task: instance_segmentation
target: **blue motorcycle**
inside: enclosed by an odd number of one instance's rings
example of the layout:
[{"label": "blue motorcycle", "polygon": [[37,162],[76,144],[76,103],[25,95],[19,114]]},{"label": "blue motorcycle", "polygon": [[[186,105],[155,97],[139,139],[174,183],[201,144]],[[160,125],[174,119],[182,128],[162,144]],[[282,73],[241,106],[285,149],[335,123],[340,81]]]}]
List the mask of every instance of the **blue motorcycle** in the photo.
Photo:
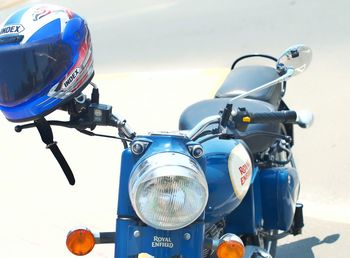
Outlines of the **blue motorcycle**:
[{"label": "blue motorcycle", "polygon": [[[31,124],[16,126],[17,131],[36,126],[43,140],[55,155],[70,183],[74,185],[74,177],[66,161],[53,140],[51,125],[73,128],[84,134],[115,138],[121,140],[125,148],[122,154],[120,176],[119,199],[115,231],[94,233],[87,229],[79,229],[69,232],[67,239],[67,248],[76,255],[84,255],[90,252],[96,244],[115,243],[115,258],[153,257],[160,258],[232,258],[275,257],[278,239],[290,235],[302,234],[303,221],[302,204],[297,203],[300,188],[300,184],[291,149],[294,143],[293,130],[294,123],[305,129],[311,125],[313,118],[311,112],[296,112],[289,109],[283,99],[287,87],[285,81],[305,70],[311,61],[311,49],[303,45],[296,45],[286,50],[278,59],[268,55],[256,54],[243,56],[235,61],[227,78],[217,92],[214,99],[203,100],[190,106],[182,113],[179,123],[179,132],[153,133],[146,135],[137,135],[124,120],[112,114],[112,107],[99,103],[98,87],[92,83],[93,89],[91,99],[82,94],[63,107],[70,113],[70,121],[48,121],[42,118]],[[118,136],[96,134],[92,131],[97,126],[113,126],[118,128]],[[241,65],[244,61],[253,58],[264,58],[274,63],[274,67],[262,65]]]}]

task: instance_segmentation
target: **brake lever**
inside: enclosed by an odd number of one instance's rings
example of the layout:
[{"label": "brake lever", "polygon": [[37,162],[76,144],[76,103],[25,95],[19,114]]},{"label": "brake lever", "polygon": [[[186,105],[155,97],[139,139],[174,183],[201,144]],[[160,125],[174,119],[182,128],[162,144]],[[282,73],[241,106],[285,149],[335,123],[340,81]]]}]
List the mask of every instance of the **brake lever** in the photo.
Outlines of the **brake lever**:
[{"label": "brake lever", "polygon": [[235,131],[231,133],[221,134],[219,138],[222,139],[237,139],[244,140],[248,138],[250,138],[254,136],[263,136],[281,139],[285,140],[286,142],[290,144],[292,142],[292,138],[290,136],[277,133],[270,132],[258,131],[250,133],[240,133],[237,131]]}]

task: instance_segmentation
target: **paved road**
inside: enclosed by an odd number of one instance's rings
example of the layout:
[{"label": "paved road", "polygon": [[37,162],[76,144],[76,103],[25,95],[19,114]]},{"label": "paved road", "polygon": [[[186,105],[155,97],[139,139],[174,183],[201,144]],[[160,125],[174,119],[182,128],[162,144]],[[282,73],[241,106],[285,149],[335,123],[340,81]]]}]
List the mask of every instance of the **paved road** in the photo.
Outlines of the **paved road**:
[{"label": "paved road", "polygon": [[[277,55],[286,47],[292,44],[302,42],[312,47],[314,54],[313,63],[307,72],[289,82],[287,101],[292,108],[299,109],[307,108],[314,111],[316,119],[313,127],[309,130],[297,130],[295,151],[302,183],[301,199],[305,205],[306,222],[305,234],[297,238],[289,238],[280,243],[279,258],[335,257],[346,258],[350,256],[346,243],[350,242],[350,196],[349,192],[350,166],[348,146],[349,142],[347,106],[350,99],[348,64],[350,26],[348,18],[349,1],[274,1],[270,0],[258,1],[249,0],[239,3],[227,0],[213,1],[158,0],[112,1],[50,1],[71,7],[87,18],[93,37],[97,76],[95,80],[101,87],[102,101],[115,105],[117,111],[125,115],[137,131],[164,130],[176,130],[178,115],[190,103],[210,96],[223,79],[233,59],[242,54],[258,51]],[[0,247],[4,257],[72,257],[64,249],[64,237],[70,227],[77,225],[91,226],[95,230],[108,230],[114,227],[114,218],[117,175],[119,161],[120,145],[103,139],[92,139],[55,128],[55,136],[76,173],[78,184],[73,188],[67,185],[56,163],[40,142],[36,133],[28,131],[18,135],[12,131],[13,125],[0,118],[1,143],[0,148],[1,171],[0,201],[2,205]],[[113,247],[97,247],[91,257],[111,257]],[[18,5],[10,5],[15,1],[6,1],[0,4],[0,20]],[[64,116],[58,112],[55,118]]]}]

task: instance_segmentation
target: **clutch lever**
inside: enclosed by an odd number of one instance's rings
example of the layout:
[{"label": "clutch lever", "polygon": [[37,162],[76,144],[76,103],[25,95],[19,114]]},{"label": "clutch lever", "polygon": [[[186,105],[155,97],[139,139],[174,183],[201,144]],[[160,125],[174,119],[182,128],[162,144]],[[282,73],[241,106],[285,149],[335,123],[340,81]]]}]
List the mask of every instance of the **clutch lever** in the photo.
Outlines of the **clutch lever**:
[{"label": "clutch lever", "polygon": [[[70,122],[71,121],[64,121],[50,120],[52,121],[47,121],[49,125],[60,126],[70,128],[75,128],[79,125],[78,124]],[[19,133],[20,132],[24,129],[27,129],[36,127],[35,123],[28,123],[30,124],[18,125],[14,127],[15,131]]]}]

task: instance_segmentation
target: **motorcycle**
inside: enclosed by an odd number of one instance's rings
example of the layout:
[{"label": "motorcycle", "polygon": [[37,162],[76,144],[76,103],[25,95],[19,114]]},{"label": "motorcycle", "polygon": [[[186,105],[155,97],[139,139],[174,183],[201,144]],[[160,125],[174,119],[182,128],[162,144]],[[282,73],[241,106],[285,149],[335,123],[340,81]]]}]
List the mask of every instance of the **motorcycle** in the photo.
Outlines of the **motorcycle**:
[{"label": "motorcycle", "polygon": [[[37,127],[43,141],[52,152],[61,166],[70,184],[75,184],[75,178],[68,164],[54,141],[51,126],[62,126],[75,129],[87,135],[114,138],[122,141],[124,148],[121,160],[119,198],[115,231],[94,233],[85,227],[69,232],[66,241],[68,250],[77,255],[86,255],[98,244],[115,243],[115,257],[122,258],[150,257],[165,258],[230,258],[275,257],[278,240],[290,234],[295,235],[301,234],[303,226],[303,205],[297,202],[300,188],[300,184],[291,149],[294,144],[294,124],[307,129],[312,123],[313,117],[311,112],[296,112],[289,109],[283,99],[287,86],[285,81],[305,71],[311,61],[311,49],[303,45],[296,45],[287,49],[278,59],[270,55],[256,54],[242,56],[234,62],[226,79],[213,99],[203,100],[188,107],[181,115],[178,132],[166,132],[137,135],[123,118],[113,115],[111,106],[99,103],[99,91],[94,82],[90,99],[83,93],[62,108],[70,114],[70,121],[51,121],[41,118],[29,124],[15,126],[17,133],[28,128]],[[261,65],[237,65],[243,61],[252,58],[263,58],[275,63],[276,67]],[[112,126],[118,128],[118,136],[103,135],[92,132],[98,126]]]}]

